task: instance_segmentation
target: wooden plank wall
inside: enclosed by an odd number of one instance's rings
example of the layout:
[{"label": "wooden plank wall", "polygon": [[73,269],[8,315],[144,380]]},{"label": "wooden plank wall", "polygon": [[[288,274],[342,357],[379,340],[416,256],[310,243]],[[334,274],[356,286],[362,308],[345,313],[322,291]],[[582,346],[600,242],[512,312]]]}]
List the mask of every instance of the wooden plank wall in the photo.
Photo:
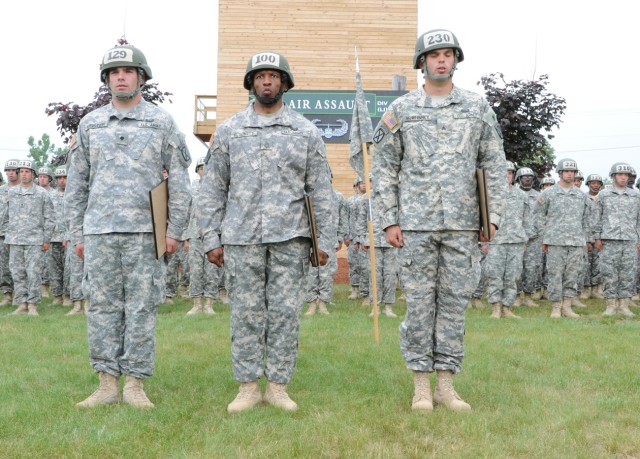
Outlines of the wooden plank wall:
[{"label": "wooden plank wall", "polygon": [[[357,46],[364,90],[391,90],[392,74],[407,76],[407,90],[416,88],[416,71],[411,68],[417,32],[417,0],[327,0],[322,2],[298,1],[277,2],[261,0],[219,0],[219,32],[217,110],[217,123],[221,123],[228,117],[246,106],[248,95],[242,84],[247,61],[256,52],[269,50],[282,53],[289,60],[294,76],[296,90],[355,90],[355,47]],[[348,144],[327,144],[328,157],[334,176],[334,185],[346,198],[353,193],[352,186],[355,175],[348,162]]]}]

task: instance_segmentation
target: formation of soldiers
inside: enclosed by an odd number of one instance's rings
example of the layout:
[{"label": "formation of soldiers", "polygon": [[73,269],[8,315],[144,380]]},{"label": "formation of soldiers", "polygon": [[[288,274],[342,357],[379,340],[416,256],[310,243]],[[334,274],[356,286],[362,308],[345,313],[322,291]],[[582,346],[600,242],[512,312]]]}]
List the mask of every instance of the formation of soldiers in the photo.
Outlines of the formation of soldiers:
[{"label": "formation of soldiers", "polygon": [[540,191],[533,187],[536,177],[530,168],[524,167],[517,170],[512,163],[508,163],[508,181],[507,218],[503,217],[501,226],[492,242],[478,246],[483,255],[481,279],[471,302],[471,307],[483,307],[481,297],[488,291],[487,301],[492,307],[492,318],[521,318],[511,310],[517,306],[540,307],[539,300],[546,299],[552,302],[551,318],[580,318],[573,308],[585,308],[584,299],[605,299],[604,316],[619,315],[632,318],[635,314],[628,308],[638,299],[638,258],[640,250],[640,179],[637,183],[635,169],[627,163],[617,162],[612,165],[607,180],[597,174],[591,174],[586,177],[587,192],[582,192],[581,187],[586,180],[573,159],[566,158],[557,161],[558,182],[549,176],[540,180]]}]

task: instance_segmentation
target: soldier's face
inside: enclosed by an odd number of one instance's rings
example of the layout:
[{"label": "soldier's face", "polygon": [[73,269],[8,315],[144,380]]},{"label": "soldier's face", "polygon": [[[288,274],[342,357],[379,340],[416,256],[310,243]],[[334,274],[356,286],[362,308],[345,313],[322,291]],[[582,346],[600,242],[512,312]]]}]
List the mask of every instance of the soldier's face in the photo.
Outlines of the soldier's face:
[{"label": "soldier's face", "polygon": [[575,187],[580,188],[583,180],[578,178],[574,178],[574,186],[577,186]]},{"label": "soldier's face", "polygon": [[134,67],[119,67],[108,70],[108,81],[109,87],[113,93],[130,93],[136,90],[138,85],[138,70]]},{"label": "soldier's face", "polygon": [[365,182],[360,182],[358,186],[359,191],[362,195],[363,194],[366,192],[366,186]]},{"label": "soldier's face", "polygon": [[562,171],[560,174],[560,179],[565,183],[573,183],[575,178],[575,171]]},{"label": "soldier's face", "polygon": [[61,176],[63,177],[58,177],[57,180],[58,189],[62,191],[64,191],[66,187],[67,177],[65,176]]},{"label": "soldier's face", "polygon": [[426,63],[428,71],[432,75],[444,75],[449,74],[455,62],[454,50],[451,48],[446,48],[442,49],[437,49],[429,52],[426,56]]},{"label": "soldier's face", "polygon": [[48,185],[50,181],[48,175],[38,175],[38,181],[41,187],[42,185],[43,187]]},{"label": "soldier's face", "polygon": [[544,190],[552,186],[552,184],[547,183],[543,185],[542,184],[542,189]]},{"label": "soldier's face", "polygon": [[514,172],[510,170],[508,170],[507,173],[507,179],[509,184],[512,184],[513,182]]},{"label": "soldier's face", "polygon": [[264,97],[275,97],[280,90],[282,84],[280,72],[272,69],[265,70],[254,72],[253,79],[254,91],[257,96]]},{"label": "soldier's face", "polygon": [[163,177],[164,179],[168,178],[169,174],[169,172],[165,169],[163,169]]},{"label": "soldier's face", "polygon": [[533,183],[533,177],[530,175],[524,175],[519,178],[521,187],[522,188],[527,190],[531,188]]},{"label": "soldier's face", "polygon": [[17,171],[12,169],[13,170],[6,170],[7,180],[10,182],[15,183],[17,180],[18,182],[18,175]]},{"label": "soldier's face", "polygon": [[197,173],[200,178],[202,178],[204,174],[204,170],[203,166],[199,166],[197,170]]},{"label": "soldier's face", "polygon": [[597,194],[600,190],[602,186],[601,182],[597,181],[592,181],[590,182],[589,183],[589,188],[592,193]]},{"label": "soldier's face", "polygon": [[625,173],[616,173],[618,174],[613,174],[614,183],[616,186],[616,188],[626,188],[629,177],[629,174]]},{"label": "soldier's face", "polygon": [[21,183],[25,184],[29,184],[33,181],[34,175],[31,169],[25,168],[21,168],[19,173],[20,175],[20,179]]}]

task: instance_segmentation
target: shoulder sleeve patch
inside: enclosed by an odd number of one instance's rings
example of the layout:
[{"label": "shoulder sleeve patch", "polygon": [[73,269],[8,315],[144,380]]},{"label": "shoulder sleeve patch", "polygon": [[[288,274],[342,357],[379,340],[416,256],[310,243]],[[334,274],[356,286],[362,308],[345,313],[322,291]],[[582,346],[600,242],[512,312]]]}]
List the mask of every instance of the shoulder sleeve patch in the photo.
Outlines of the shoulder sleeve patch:
[{"label": "shoulder sleeve patch", "polygon": [[170,144],[177,150],[178,158],[180,163],[184,168],[188,168],[191,163],[191,158],[186,142],[184,134],[180,133],[176,133],[170,140]]},{"label": "shoulder sleeve patch", "polygon": [[387,127],[389,131],[393,131],[393,130],[398,124],[398,122],[394,117],[388,110],[382,117],[381,120]]}]

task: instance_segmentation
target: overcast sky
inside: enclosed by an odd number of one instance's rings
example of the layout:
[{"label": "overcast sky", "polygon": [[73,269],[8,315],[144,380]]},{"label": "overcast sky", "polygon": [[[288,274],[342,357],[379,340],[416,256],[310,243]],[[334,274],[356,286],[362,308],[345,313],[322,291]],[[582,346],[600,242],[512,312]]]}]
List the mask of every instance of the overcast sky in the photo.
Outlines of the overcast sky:
[{"label": "overcast sky", "polygon": [[[498,0],[480,2],[467,0],[445,2],[419,0],[419,34],[431,28],[449,28],[457,35],[465,54],[465,60],[459,67],[454,79],[458,86],[481,93],[482,89],[476,84],[482,76],[495,72],[503,72],[506,79],[528,79],[548,73],[550,90],[567,100],[568,110],[552,144],[558,157],[574,157],[583,172],[607,175],[610,165],[617,160],[627,161],[640,171],[640,92],[638,88],[639,63],[636,54],[639,42],[636,33],[636,19],[631,2],[612,0],[605,3],[588,0],[579,3],[543,0],[532,3]],[[162,90],[174,92],[173,104],[162,104],[174,117],[185,134],[193,157],[206,155],[206,148],[192,135],[194,119],[194,95],[216,93],[217,2],[210,0],[183,0],[179,2],[157,3],[129,0],[121,4],[74,0],[12,2],[11,11],[0,16],[0,37],[5,48],[0,79],[0,92],[3,108],[0,112],[0,160],[2,164],[11,157],[25,158],[28,152],[27,138],[48,133],[57,147],[63,145],[52,118],[43,114],[47,104],[54,101],[88,104],[99,87],[99,63],[104,53],[125,33],[130,43],[142,49]]]}]

